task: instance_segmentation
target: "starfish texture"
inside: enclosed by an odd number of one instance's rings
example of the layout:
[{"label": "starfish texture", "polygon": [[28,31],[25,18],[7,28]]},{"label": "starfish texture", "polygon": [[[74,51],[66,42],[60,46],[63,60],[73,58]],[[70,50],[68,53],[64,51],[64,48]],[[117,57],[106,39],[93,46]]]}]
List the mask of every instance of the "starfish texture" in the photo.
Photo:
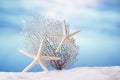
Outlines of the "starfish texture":
[{"label": "starfish texture", "polygon": [[43,39],[40,44],[40,45],[37,55],[32,54],[22,50],[19,50],[20,52],[28,56],[29,56],[29,57],[34,59],[32,63],[27,66],[23,71],[24,72],[28,71],[28,70],[34,66],[35,64],[39,63],[40,65],[43,69],[44,70],[47,72],[48,72],[48,70],[46,66],[43,62],[45,60],[60,60],[60,58],[58,57],[52,57],[46,56],[42,56],[43,43]]},{"label": "starfish texture", "polygon": [[70,41],[70,38],[76,34],[80,32],[80,30],[77,31],[72,33],[71,34],[67,33],[67,30],[65,21],[64,19],[63,26],[63,35],[55,34],[56,35],[51,35],[49,36],[56,37],[62,37],[62,39],[59,45],[56,50],[56,52],[58,52],[62,46],[62,45],[66,40],[68,44],[76,51],[77,50],[73,43]]}]

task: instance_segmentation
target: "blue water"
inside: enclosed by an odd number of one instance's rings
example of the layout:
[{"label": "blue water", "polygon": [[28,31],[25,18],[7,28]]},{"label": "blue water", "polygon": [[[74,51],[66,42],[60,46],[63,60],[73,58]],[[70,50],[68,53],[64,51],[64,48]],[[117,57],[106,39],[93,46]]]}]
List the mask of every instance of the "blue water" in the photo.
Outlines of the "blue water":
[{"label": "blue water", "polygon": [[[63,8],[60,4],[54,2],[54,0],[52,1],[55,3],[51,3],[46,1],[39,2],[39,6],[34,4],[34,0],[33,4],[27,0],[17,0],[19,1],[11,0],[12,1],[6,0],[1,0],[0,3],[0,71],[12,71],[19,72],[23,70],[27,65],[31,63],[32,59],[18,52],[18,49],[24,49],[24,45],[22,35],[20,35],[22,23],[23,19],[26,19],[33,15],[40,13],[50,13],[48,12],[49,10],[52,14],[56,13],[56,15],[64,17],[66,19],[67,23],[71,25],[70,30],[73,31],[80,29],[82,30],[79,34],[75,36],[76,42],[77,44],[80,48],[77,62],[72,66],[67,69],[71,68],[85,66],[120,66],[120,21],[119,16],[120,12],[119,7],[120,2],[119,0],[113,1],[115,0],[95,0],[98,1],[96,5],[88,6],[80,7],[82,6],[76,5],[72,5],[73,9],[69,10],[68,9],[72,7],[70,6],[66,7],[65,10]],[[36,65],[29,71],[40,71],[42,70],[40,66]],[[52,4],[58,5],[56,7],[52,6]],[[67,10],[69,11],[64,11],[66,10]]]}]

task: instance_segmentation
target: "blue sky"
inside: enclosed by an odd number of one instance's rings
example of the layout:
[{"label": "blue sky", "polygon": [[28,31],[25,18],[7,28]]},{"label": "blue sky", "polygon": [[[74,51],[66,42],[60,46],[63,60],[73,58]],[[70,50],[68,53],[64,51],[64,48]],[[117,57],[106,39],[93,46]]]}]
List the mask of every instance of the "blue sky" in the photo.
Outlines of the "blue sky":
[{"label": "blue sky", "polygon": [[[120,2],[119,0],[86,0],[88,1],[82,0],[50,0],[52,1],[46,0],[0,0],[0,71],[21,71],[33,60],[17,51],[19,50],[17,49],[24,49],[23,39],[20,33],[22,29],[21,28],[24,22],[24,20],[28,20],[31,16],[39,14],[53,16],[51,17],[58,16],[67,20],[65,21],[71,26],[69,31],[73,32],[77,30],[78,29],[82,30],[79,34],[74,37],[76,40],[77,45],[80,46],[78,59],[77,61],[71,68],[75,67],[88,66],[116,66],[120,65],[120,21],[119,16],[120,12],[119,8]],[[42,71],[41,66],[37,65],[30,70],[31,71]]]}]

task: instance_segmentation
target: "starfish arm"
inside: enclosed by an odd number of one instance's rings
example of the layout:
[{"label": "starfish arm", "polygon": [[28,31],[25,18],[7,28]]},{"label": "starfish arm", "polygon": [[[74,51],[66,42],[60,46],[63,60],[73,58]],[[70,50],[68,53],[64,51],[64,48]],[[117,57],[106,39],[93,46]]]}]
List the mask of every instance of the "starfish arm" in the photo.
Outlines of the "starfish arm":
[{"label": "starfish arm", "polygon": [[76,51],[77,49],[69,39],[67,39],[68,44]]},{"label": "starfish arm", "polygon": [[63,43],[65,42],[66,38],[63,38],[61,42],[57,48],[55,52],[58,52],[60,49]]},{"label": "starfish arm", "polygon": [[53,57],[43,56],[41,57],[45,60],[60,60],[62,58],[58,57]]},{"label": "starfish arm", "polygon": [[70,37],[80,32],[80,30],[77,31],[69,35],[69,37]]},{"label": "starfish arm", "polygon": [[67,35],[67,31],[65,19],[63,23],[63,29],[65,37]]},{"label": "starfish arm", "polygon": [[48,70],[46,66],[41,59],[40,61],[39,59],[39,63],[41,67],[42,67],[44,71],[48,72]]},{"label": "starfish arm", "polygon": [[42,55],[43,43],[44,40],[42,40],[40,44],[39,51],[38,49],[37,57],[43,56]]},{"label": "starfish arm", "polygon": [[22,72],[26,72],[31,68],[37,63],[37,62],[36,58],[32,63],[27,66]]},{"label": "starfish arm", "polygon": [[32,58],[35,58],[35,55],[32,54],[22,50],[19,50],[20,52]]}]

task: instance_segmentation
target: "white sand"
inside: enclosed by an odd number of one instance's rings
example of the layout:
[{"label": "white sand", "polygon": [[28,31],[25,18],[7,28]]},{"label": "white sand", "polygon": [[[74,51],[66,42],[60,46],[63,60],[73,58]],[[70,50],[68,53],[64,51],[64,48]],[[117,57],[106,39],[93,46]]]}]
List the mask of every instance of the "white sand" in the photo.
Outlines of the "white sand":
[{"label": "white sand", "polygon": [[43,72],[29,72],[25,73],[19,72],[15,73],[17,72],[0,72],[0,80],[120,80],[120,68],[119,66],[116,66],[112,67],[84,67],[76,68],[69,70],[55,71],[51,71],[47,73]]}]

